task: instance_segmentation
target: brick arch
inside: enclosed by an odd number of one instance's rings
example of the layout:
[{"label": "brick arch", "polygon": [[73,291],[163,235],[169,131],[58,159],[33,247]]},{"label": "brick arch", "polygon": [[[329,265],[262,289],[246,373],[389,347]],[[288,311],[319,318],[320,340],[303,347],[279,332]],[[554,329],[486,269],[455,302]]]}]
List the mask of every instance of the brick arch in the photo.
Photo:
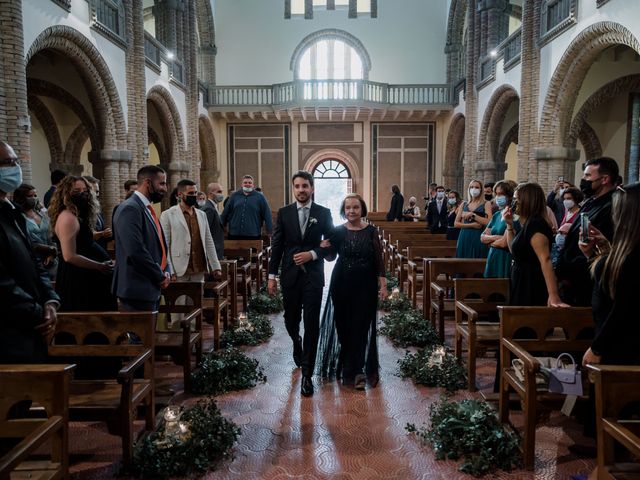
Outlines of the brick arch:
[{"label": "brick arch", "polygon": [[568,146],[572,117],[577,97],[588,71],[600,53],[607,48],[616,45],[626,45],[640,54],[640,43],[630,31],[622,25],[612,22],[599,22],[588,27],[575,38],[564,53],[552,76],[542,111],[540,137],[540,145],[544,147],[559,146]]},{"label": "brick arch", "polygon": [[460,191],[463,185],[464,178],[463,161],[465,130],[465,116],[459,112],[453,118],[447,135],[443,173],[443,183],[448,187]]},{"label": "brick arch", "polygon": [[83,105],[73,95],[63,88],[53,83],[43,80],[31,78],[27,80],[27,88],[30,95],[42,96],[54,99],[60,102],[69,108],[78,118],[88,131],[89,138],[92,144],[92,149],[98,150],[102,144],[102,137],[101,132],[97,130],[91,117]]},{"label": "brick arch", "polygon": [[164,168],[168,168],[169,161],[161,138],[157,132],[149,126],[148,131],[148,144],[153,144],[156,148],[158,152],[159,156],[159,161],[160,165]]},{"label": "brick arch", "polygon": [[215,56],[216,52],[215,39],[215,27],[213,14],[210,0],[196,0],[196,9],[198,36],[200,41],[198,54],[199,60],[199,78],[208,84],[215,85]]},{"label": "brick arch", "polygon": [[511,143],[518,144],[519,134],[519,122],[516,122],[507,132],[502,139],[499,146],[496,158],[496,163],[497,167],[496,174],[496,179],[500,179],[504,178],[504,173],[506,170],[506,155]]},{"label": "brick arch", "polygon": [[43,130],[48,145],[50,156],[50,163],[55,166],[61,162],[63,152],[61,139],[58,127],[51,113],[45,104],[35,95],[28,95],[27,103],[29,111],[33,114],[40,124]]},{"label": "brick arch", "polygon": [[86,87],[92,102],[95,122],[101,133],[102,144],[98,148],[105,149],[126,149],[126,126],[123,112],[118,92],[111,74],[105,61],[90,39],[78,31],[68,26],[56,25],[45,29],[36,39],[30,47],[25,58],[26,65],[36,53],[46,50],[53,50],[65,56],[74,64]]},{"label": "brick arch", "polygon": [[602,146],[596,133],[588,123],[584,122],[580,131],[578,134],[578,139],[583,147],[585,152],[585,160],[597,158],[602,156]]},{"label": "brick arch", "polygon": [[498,154],[501,140],[500,133],[502,130],[506,114],[513,102],[519,102],[519,97],[517,92],[511,85],[502,85],[493,94],[487,106],[479,132],[483,132],[478,151],[478,158],[479,160],[477,168],[490,172],[484,175],[484,182],[496,180],[492,176],[491,171],[498,171],[502,168],[498,164]]},{"label": "brick arch", "polygon": [[66,164],[81,165],[81,160],[80,156],[84,146],[90,137],[89,132],[84,124],[80,123],[74,130],[67,140],[65,147],[64,158],[64,163]]},{"label": "brick arch", "polygon": [[185,142],[182,124],[177,107],[169,91],[162,86],[156,85],[150,89],[147,95],[147,101],[154,105],[160,116],[160,120],[163,127],[164,138],[166,141],[164,147],[167,155],[168,164],[179,159],[181,154],[185,149]]},{"label": "brick arch", "polygon": [[569,142],[567,146],[575,148],[576,142],[579,138],[590,115],[594,111],[605,102],[623,93],[632,92],[640,92],[640,74],[621,77],[605,85],[592,94],[585,102],[572,120],[569,132]]},{"label": "brick arch", "polygon": [[357,181],[361,178],[359,169],[357,164],[353,157],[343,150],[336,148],[326,148],[314,152],[308,156],[305,162],[304,169],[305,170],[312,173],[317,166],[324,161],[330,159],[334,159],[343,163],[348,169],[350,177],[352,180],[352,188],[354,192],[358,190]]},{"label": "brick arch", "polygon": [[464,43],[464,26],[468,5],[468,0],[452,0],[449,12],[445,53],[447,56],[447,79],[448,83],[453,83],[458,81],[463,76],[464,66],[462,63],[463,54],[465,46]]},{"label": "brick arch", "polygon": [[203,187],[210,182],[217,181],[219,174],[219,170],[217,167],[217,155],[214,132],[211,122],[208,117],[204,115],[200,115],[198,121],[201,158],[201,182]]}]

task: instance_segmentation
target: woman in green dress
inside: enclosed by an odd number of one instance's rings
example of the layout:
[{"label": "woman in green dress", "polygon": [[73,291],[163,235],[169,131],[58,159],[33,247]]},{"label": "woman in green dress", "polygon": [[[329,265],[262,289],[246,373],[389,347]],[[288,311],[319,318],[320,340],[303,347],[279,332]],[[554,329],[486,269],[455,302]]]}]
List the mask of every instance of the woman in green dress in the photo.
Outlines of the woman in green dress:
[{"label": "woman in green dress", "polygon": [[[494,215],[481,236],[482,243],[490,246],[484,276],[486,278],[509,278],[510,276],[512,257],[507,245],[505,233],[507,226],[502,217],[502,213],[505,207],[511,204],[516,186],[515,182],[502,180],[494,186],[494,192],[496,204],[499,209]],[[513,227],[518,228],[518,224]]]},{"label": "woman in green dress", "polygon": [[461,229],[457,244],[456,258],[486,258],[488,254],[488,247],[481,242],[480,237],[482,232],[488,225],[492,217],[491,202],[485,200],[481,194],[483,191],[483,184],[478,180],[473,180],[469,183],[468,194],[468,201],[464,202],[459,208],[453,227]]}]

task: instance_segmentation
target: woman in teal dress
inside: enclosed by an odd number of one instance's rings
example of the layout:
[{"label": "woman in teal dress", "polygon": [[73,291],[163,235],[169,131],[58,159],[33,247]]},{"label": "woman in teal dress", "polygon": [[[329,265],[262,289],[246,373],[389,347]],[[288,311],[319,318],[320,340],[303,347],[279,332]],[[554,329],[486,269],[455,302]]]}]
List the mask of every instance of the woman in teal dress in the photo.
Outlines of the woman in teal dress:
[{"label": "woman in teal dress", "polygon": [[[511,204],[516,186],[515,182],[509,181],[499,181],[494,187],[495,202],[500,210],[494,214],[486,229],[481,236],[481,240],[484,244],[489,246],[489,251],[484,276],[486,278],[509,278],[511,270],[512,257],[507,245],[505,233],[507,226],[502,217],[502,213],[505,207]],[[514,221],[514,228],[519,229],[519,224]]]},{"label": "woman in teal dress", "polygon": [[485,200],[481,194],[483,191],[483,184],[478,180],[473,180],[469,183],[468,196],[468,201],[463,203],[462,208],[458,208],[458,213],[453,227],[461,229],[457,244],[456,258],[486,258],[489,250],[488,246],[482,243],[480,237],[482,232],[487,226],[492,218],[491,202]]}]

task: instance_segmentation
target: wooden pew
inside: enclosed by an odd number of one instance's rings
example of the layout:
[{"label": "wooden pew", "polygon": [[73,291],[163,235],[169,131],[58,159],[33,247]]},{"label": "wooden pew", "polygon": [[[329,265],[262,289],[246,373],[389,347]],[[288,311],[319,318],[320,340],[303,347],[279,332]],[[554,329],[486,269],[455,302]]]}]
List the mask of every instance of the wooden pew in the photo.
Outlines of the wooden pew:
[{"label": "wooden pew", "polygon": [[[593,340],[594,326],[591,308],[572,307],[568,308],[534,307],[498,307],[500,318],[500,352],[501,370],[499,404],[500,419],[504,423],[509,422],[509,387],[516,391],[521,400],[525,423],[524,428],[523,456],[525,469],[534,469],[536,414],[539,402],[561,402],[566,396],[539,389],[536,383],[536,375],[540,370],[540,362],[529,352],[541,352],[535,355],[557,356],[564,352],[580,354],[589,348]],[[520,381],[512,366],[512,354],[523,362],[524,381]],[[554,335],[558,328],[564,329],[566,339],[561,339]],[[575,359],[580,362],[580,358]]]},{"label": "wooden pew", "polygon": [[[10,438],[21,439],[19,443],[7,453],[0,457],[0,479],[30,478],[55,479],[59,478],[68,479],[68,421],[69,389],[75,365],[23,365],[0,365],[0,438]],[[24,418],[20,415],[10,416],[12,407],[25,401],[34,402],[44,408],[48,418]],[[29,460],[30,456],[38,450],[42,453],[39,447],[46,443],[50,449],[50,460]],[[25,404],[25,411],[30,408]]]},{"label": "wooden pew", "polygon": [[242,303],[243,311],[247,312],[248,304],[248,300],[251,295],[251,248],[235,249],[227,249],[225,246],[225,258],[237,260],[236,291],[238,295],[242,297]]},{"label": "wooden pew", "polygon": [[[230,306],[230,315],[229,322],[236,321],[238,314],[237,304],[238,292],[238,285],[237,281],[238,269],[238,261],[233,259],[228,259],[220,262],[227,264],[228,271],[227,272],[227,279],[229,286],[229,293],[228,291]],[[224,328],[228,328],[228,324],[224,323]]]},{"label": "wooden pew", "polygon": [[[235,261],[227,262],[221,262],[222,278],[220,281],[207,280],[204,284],[204,296],[202,301],[203,313],[203,318],[206,322],[211,324],[213,328],[214,349],[218,349],[220,345],[220,327],[221,323],[226,327],[230,323],[231,307],[231,299],[235,300],[235,296],[231,298],[230,291],[230,268],[235,265]],[[232,281],[235,285],[235,273],[233,273]]]},{"label": "wooden pew", "polygon": [[483,276],[486,263],[486,259],[460,259],[456,258],[444,259],[434,259],[424,258],[423,263],[423,270],[428,278],[422,285],[422,304],[423,316],[430,321],[434,327],[438,329],[440,341],[444,342],[445,334],[444,320],[447,313],[453,316],[455,303],[454,296],[450,293],[453,289],[453,278],[471,278]]},{"label": "wooden pew", "polygon": [[[598,365],[588,365],[589,373],[595,384],[597,435],[597,454],[598,476],[599,480],[640,478],[640,464],[637,459],[640,458],[640,427],[637,418],[630,418],[639,414],[638,404],[640,400],[640,366]],[[627,459],[616,460],[616,443],[620,445],[636,459],[636,463],[632,463]]]},{"label": "wooden pew", "polygon": [[469,391],[476,391],[476,359],[479,347],[499,348],[499,320],[497,307],[501,305],[507,305],[509,300],[509,279],[454,279],[455,301],[455,353],[458,359],[462,359],[462,344],[464,339],[467,344],[467,355],[468,387]]},{"label": "wooden pew", "polygon": [[185,392],[190,392],[191,383],[190,382],[192,369],[191,354],[195,350],[195,362],[196,366],[201,362],[203,338],[202,331],[202,305],[204,282],[188,282],[176,281],[170,283],[168,287],[162,291],[164,302],[159,307],[159,316],[164,315],[168,318],[178,313],[181,317],[179,321],[180,330],[163,329],[156,325],[155,342],[155,355],[170,355],[175,363],[183,367],[183,376]]},{"label": "wooden pew", "polygon": [[224,245],[225,249],[225,256],[229,256],[226,252],[241,249],[251,249],[251,254],[250,258],[251,266],[251,277],[256,285],[256,291],[259,291],[261,287],[264,268],[263,259],[263,240],[231,240],[225,239]]},{"label": "wooden pew", "polygon": [[[156,313],[150,312],[74,312],[72,313],[58,313],[54,339],[48,347],[48,353],[53,364],[57,357],[73,357],[78,364],[86,358],[123,358],[128,360],[114,378],[81,380],[72,380],[69,390],[69,421],[102,421],[107,423],[111,434],[122,436],[123,462],[126,466],[131,463],[133,455],[134,431],[134,423],[138,406],[145,405],[145,428],[151,431],[154,427],[155,411],[154,382],[154,341]],[[96,332],[102,334],[107,344],[84,344],[87,336]],[[71,336],[74,344],[63,344],[58,342],[58,338],[69,338]],[[143,371],[143,378],[136,378],[136,371]]]},{"label": "wooden pew", "polygon": [[407,280],[409,269],[408,262],[413,261],[413,270],[416,274],[412,280],[412,285],[416,285],[418,272],[417,263],[420,262],[424,258],[450,258],[455,257],[456,250],[455,246],[430,246],[408,247],[406,256],[398,256],[398,264],[395,271],[396,272],[399,284],[401,290],[403,290],[403,283]]}]

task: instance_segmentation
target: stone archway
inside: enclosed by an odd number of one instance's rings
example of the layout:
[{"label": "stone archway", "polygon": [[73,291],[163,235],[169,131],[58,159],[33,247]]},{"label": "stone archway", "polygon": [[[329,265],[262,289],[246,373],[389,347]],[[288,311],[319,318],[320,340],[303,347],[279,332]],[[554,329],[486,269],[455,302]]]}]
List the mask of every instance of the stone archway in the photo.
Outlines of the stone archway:
[{"label": "stone archway", "polygon": [[445,49],[445,53],[447,57],[447,79],[448,83],[452,84],[463,78],[464,66],[463,62],[465,45],[464,42],[464,26],[468,5],[468,0],[452,0],[449,12],[447,31],[447,37]]},{"label": "stone archway", "polygon": [[220,172],[217,166],[217,154],[215,138],[212,124],[208,117],[204,115],[200,115],[198,122],[199,130],[199,136],[201,160],[201,169],[200,173],[201,183],[201,189],[204,189],[209,183],[218,181]]},{"label": "stone archway", "polygon": [[304,170],[311,172],[322,162],[329,159],[335,159],[343,163],[349,171],[350,177],[352,180],[352,187],[354,192],[358,190],[357,180],[361,178],[358,166],[355,160],[347,153],[343,150],[334,148],[327,148],[315,152],[310,155],[305,162]]},{"label": "stone archway", "polygon": [[602,156],[602,147],[599,139],[596,133],[588,123],[584,122],[578,135],[578,139],[583,147],[585,152],[585,160],[587,161],[591,159],[597,158]]},{"label": "stone archway", "polygon": [[519,136],[519,122],[516,122],[506,133],[501,140],[496,157],[496,163],[497,167],[496,174],[496,179],[499,180],[505,178],[504,174],[507,168],[506,158],[509,148],[512,143],[517,145]]},{"label": "stone archway", "polygon": [[445,157],[443,173],[443,184],[449,188],[459,191],[463,187],[464,179],[463,157],[464,149],[465,127],[465,116],[459,112],[453,118],[449,128],[446,143]]},{"label": "stone archway", "polygon": [[60,133],[56,121],[46,105],[35,95],[28,95],[28,109],[41,125],[48,145],[51,162],[51,170],[55,169],[62,162],[63,150]]},{"label": "stone archway", "polygon": [[503,85],[496,90],[492,96],[487,106],[482,122],[481,127],[479,131],[484,133],[481,139],[478,151],[478,161],[475,169],[477,177],[485,182],[493,181],[497,181],[497,175],[501,174],[505,170],[504,165],[499,165],[498,160],[501,141],[501,134],[506,116],[507,112],[514,102],[519,102],[519,97],[515,88],[509,85]]}]

